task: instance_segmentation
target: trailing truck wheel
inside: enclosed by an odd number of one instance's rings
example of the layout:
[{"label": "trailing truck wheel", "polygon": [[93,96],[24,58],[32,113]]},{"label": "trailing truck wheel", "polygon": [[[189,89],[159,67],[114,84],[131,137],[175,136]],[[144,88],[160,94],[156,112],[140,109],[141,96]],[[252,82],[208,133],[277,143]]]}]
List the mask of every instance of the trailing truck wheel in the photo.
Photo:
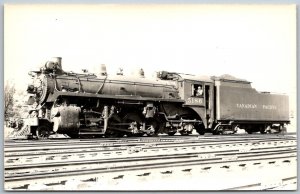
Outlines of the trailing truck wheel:
[{"label": "trailing truck wheel", "polygon": [[195,128],[193,124],[184,124],[179,132],[182,136],[187,136],[191,134],[192,134],[192,133],[194,129]]},{"label": "trailing truck wheel", "polygon": [[39,139],[46,139],[50,136],[51,130],[51,126],[47,124],[43,124],[39,126],[38,126],[36,130],[36,137]]},{"label": "trailing truck wheel", "polygon": [[195,127],[196,130],[199,135],[204,135],[205,133],[205,128],[203,124],[196,124]]}]

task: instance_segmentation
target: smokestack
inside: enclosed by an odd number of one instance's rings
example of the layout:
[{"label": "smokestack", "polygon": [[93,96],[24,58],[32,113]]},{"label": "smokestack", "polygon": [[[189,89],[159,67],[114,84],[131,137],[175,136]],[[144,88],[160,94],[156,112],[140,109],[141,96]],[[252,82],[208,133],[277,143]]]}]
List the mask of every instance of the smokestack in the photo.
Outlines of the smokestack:
[{"label": "smokestack", "polygon": [[62,58],[60,57],[55,57],[51,58],[50,62],[51,61],[57,64],[57,68],[61,70],[62,70]]}]

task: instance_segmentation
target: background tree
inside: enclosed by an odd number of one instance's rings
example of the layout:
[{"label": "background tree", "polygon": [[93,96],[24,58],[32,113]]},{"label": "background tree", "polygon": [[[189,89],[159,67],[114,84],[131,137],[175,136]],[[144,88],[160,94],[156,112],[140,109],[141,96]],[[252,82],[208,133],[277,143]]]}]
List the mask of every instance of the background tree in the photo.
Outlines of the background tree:
[{"label": "background tree", "polygon": [[6,120],[10,117],[14,116],[15,114],[13,110],[14,102],[14,95],[16,91],[15,86],[14,84],[8,81],[7,81],[5,85],[4,92],[4,112],[5,120]]}]

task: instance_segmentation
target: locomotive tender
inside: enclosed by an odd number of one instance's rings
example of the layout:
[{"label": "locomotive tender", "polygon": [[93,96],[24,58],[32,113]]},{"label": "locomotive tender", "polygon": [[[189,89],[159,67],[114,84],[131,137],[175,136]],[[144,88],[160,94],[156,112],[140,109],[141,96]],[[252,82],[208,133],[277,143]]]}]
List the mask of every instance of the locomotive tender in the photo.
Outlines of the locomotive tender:
[{"label": "locomotive tender", "polygon": [[54,133],[66,134],[72,138],[83,137],[107,137],[140,136],[146,134],[150,136],[162,133],[173,135],[177,132],[183,135],[191,134],[195,129],[200,135],[210,131],[215,134],[230,133],[235,133],[238,128],[245,129],[248,133],[257,132],[265,133],[273,128],[279,132],[283,130],[285,125],[289,123],[289,108],[288,96],[284,95],[257,92],[248,81],[228,76],[215,77],[187,75],[163,71],[157,73],[157,79],[149,79],[145,78],[142,71],[138,77],[132,77],[124,76],[121,72],[116,75],[108,75],[104,66],[100,66],[99,70],[96,74],[67,72],[63,71],[60,57],[56,57],[46,63],[40,70],[30,72],[33,81],[28,87],[27,92],[31,94],[28,103],[34,106],[25,122],[30,134],[39,138],[45,138]]}]

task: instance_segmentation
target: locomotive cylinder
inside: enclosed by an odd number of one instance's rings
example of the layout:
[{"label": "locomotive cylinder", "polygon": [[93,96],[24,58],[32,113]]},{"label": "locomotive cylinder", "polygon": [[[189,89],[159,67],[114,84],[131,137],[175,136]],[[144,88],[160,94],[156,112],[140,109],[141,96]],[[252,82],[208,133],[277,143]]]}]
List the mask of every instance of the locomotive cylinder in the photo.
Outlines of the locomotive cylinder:
[{"label": "locomotive cylinder", "polygon": [[53,119],[54,124],[53,129],[54,132],[61,131],[67,131],[77,129],[80,127],[80,122],[79,118],[80,108],[75,106],[59,106],[61,107],[56,107],[52,109],[51,114],[51,116]]}]

